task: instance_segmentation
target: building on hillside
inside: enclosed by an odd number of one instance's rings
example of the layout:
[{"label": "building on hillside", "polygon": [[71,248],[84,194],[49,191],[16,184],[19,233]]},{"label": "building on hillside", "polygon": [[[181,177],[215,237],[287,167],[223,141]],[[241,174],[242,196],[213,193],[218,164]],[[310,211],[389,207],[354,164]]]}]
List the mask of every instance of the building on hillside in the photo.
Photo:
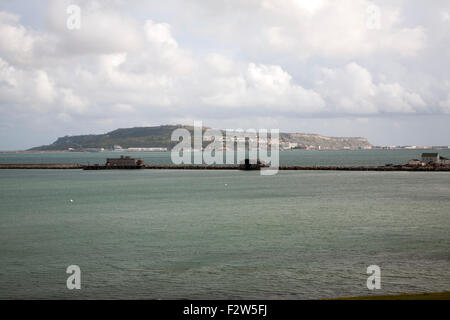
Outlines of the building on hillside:
[{"label": "building on hillside", "polygon": [[148,148],[128,148],[127,151],[132,152],[167,152],[168,150],[167,148],[159,147],[152,147]]}]

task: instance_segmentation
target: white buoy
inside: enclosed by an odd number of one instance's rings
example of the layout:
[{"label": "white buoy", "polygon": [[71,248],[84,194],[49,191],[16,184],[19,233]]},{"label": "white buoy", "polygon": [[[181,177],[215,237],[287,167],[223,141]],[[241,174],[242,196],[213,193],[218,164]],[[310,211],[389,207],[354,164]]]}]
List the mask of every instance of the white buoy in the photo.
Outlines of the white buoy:
[{"label": "white buoy", "polygon": [[72,203],[75,201],[72,199],[69,200],[71,204]]}]

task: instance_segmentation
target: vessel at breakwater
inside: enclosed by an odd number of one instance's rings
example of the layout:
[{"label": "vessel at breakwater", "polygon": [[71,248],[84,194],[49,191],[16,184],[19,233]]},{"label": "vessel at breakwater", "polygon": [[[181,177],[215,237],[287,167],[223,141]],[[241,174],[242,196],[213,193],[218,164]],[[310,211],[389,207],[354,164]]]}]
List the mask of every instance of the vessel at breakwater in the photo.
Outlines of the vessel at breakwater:
[{"label": "vessel at breakwater", "polygon": [[140,159],[130,158],[132,157],[126,156],[120,156],[120,158],[108,158],[106,161],[105,165],[99,165],[99,164],[83,166],[84,171],[85,170],[102,170],[123,169],[143,169],[144,167],[144,162]]},{"label": "vessel at breakwater", "polygon": [[128,165],[120,166],[114,166],[114,167],[103,165],[85,165],[87,166],[82,166],[82,169],[85,170],[129,170],[142,169],[145,167],[141,166],[126,166]]}]

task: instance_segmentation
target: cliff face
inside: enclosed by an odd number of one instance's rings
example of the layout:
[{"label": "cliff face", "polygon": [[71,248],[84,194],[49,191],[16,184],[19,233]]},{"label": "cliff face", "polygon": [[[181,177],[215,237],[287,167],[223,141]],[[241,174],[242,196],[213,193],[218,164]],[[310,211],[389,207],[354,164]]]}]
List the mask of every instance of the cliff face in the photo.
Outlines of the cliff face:
[{"label": "cliff face", "polygon": [[[96,148],[112,149],[116,144],[124,148],[136,148],[161,147],[170,149],[178,143],[171,140],[171,135],[174,130],[178,128],[184,128],[191,132],[193,137],[193,127],[189,126],[173,125],[164,125],[166,126],[128,128],[115,130],[104,134],[92,135],[67,136],[59,138],[52,144],[29,149],[36,151],[61,151],[71,149],[78,150]],[[296,145],[300,148],[309,148],[311,147],[325,149],[342,149],[347,148],[354,149],[363,148],[371,146],[367,139],[358,137],[354,138],[350,137],[346,138],[334,137],[328,137],[315,134],[291,133],[280,133],[280,142],[291,143]],[[203,129],[209,129],[204,127]]]},{"label": "cliff face", "polygon": [[281,141],[295,143],[297,143],[299,148],[306,148],[311,147],[325,149],[361,149],[371,147],[371,145],[367,139],[362,137],[329,137],[315,134],[293,133],[288,133],[286,134],[281,134]]}]

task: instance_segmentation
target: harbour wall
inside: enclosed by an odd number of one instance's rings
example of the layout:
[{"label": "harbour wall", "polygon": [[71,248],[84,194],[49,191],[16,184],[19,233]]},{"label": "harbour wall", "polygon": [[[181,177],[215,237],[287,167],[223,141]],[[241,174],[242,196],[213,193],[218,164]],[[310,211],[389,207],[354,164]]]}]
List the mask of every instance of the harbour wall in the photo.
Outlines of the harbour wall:
[{"label": "harbour wall", "polygon": [[[149,164],[137,167],[109,167],[102,165],[95,165],[65,164],[0,164],[0,169],[74,169],[97,170],[132,170],[140,169],[161,170],[239,170],[243,168],[235,165],[155,165]],[[286,170],[297,171],[311,171],[315,170],[330,171],[395,171],[418,172],[450,172],[450,166],[444,166],[437,167],[429,166],[423,167],[405,166],[280,166],[279,170],[288,171]],[[253,168],[249,170],[256,170]]]},{"label": "harbour wall", "polygon": [[0,164],[0,169],[82,169],[84,165],[76,164]]}]

